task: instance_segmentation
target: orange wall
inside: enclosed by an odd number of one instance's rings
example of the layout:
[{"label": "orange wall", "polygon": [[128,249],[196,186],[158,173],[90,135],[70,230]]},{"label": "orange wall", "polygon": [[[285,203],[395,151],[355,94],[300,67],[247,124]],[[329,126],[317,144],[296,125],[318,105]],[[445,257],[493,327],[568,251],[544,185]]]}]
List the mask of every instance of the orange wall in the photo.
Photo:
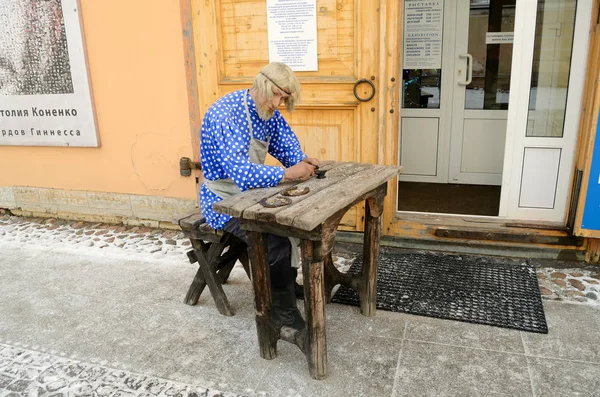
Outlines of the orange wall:
[{"label": "orange wall", "polygon": [[90,75],[101,147],[97,148],[30,147],[14,147],[0,146],[0,169],[11,172],[0,171],[0,186],[25,186],[150,195],[193,199],[196,195],[193,177],[179,177],[179,157],[193,157],[192,134],[190,130],[179,2],[159,0],[117,0],[81,1],[81,6]]}]

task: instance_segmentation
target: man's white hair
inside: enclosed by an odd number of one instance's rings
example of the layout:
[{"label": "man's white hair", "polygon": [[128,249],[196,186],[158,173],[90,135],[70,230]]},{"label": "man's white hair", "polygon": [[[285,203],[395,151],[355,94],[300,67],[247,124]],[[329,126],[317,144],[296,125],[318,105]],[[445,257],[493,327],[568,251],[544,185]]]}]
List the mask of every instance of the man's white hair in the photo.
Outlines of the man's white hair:
[{"label": "man's white hair", "polygon": [[253,87],[257,89],[262,96],[270,100],[273,96],[273,87],[277,87],[287,93],[288,97],[284,100],[287,111],[292,112],[300,101],[301,93],[300,85],[293,71],[286,65],[280,62],[272,62],[265,66],[255,77]]}]

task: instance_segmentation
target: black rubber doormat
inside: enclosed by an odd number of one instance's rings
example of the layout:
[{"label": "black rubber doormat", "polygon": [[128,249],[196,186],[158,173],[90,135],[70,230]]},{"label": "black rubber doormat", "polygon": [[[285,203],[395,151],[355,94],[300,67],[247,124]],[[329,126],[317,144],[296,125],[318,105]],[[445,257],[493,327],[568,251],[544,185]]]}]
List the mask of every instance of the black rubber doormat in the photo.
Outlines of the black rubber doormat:
[{"label": "black rubber doormat", "polygon": [[[404,254],[380,253],[377,300],[378,309],[495,326],[540,333],[548,333],[547,325],[539,289],[535,268],[525,263],[503,261],[498,259],[431,253],[408,253]],[[333,302],[359,306],[358,295],[349,287],[342,285],[333,297]],[[348,272],[352,274],[358,274],[362,265],[362,257],[358,257]]]}]

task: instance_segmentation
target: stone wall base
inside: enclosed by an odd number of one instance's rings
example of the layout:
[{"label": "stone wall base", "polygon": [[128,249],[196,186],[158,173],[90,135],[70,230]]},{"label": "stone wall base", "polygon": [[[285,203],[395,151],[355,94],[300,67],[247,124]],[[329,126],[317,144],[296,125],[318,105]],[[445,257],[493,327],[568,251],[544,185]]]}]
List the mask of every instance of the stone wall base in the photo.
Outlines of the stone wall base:
[{"label": "stone wall base", "polygon": [[186,215],[200,210],[198,200],[182,199],[154,196],[113,193],[78,191],[31,187],[0,187],[0,208],[9,210],[13,215],[31,217],[48,217],[80,221],[97,222],[170,229],[178,229],[177,220]]}]

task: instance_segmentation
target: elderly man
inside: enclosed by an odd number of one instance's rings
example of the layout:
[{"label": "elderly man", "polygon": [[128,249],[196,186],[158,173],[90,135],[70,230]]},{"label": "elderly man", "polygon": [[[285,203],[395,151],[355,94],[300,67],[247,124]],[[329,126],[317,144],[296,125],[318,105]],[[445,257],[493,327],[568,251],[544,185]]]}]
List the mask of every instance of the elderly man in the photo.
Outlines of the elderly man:
[{"label": "elderly man", "polygon": [[[286,180],[304,179],[314,175],[315,167],[320,163],[317,159],[309,158],[303,153],[297,138],[277,108],[283,103],[291,113],[300,99],[300,85],[291,69],[284,64],[273,62],[263,68],[255,78],[252,88],[233,92],[223,97],[212,105],[204,117],[201,132],[200,155],[205,180],[201,188],[200,199],[202,211],[207,223],[215,229],[223,229],[246,242],[245,234],[240,228],[239,220],[213,211],[212,205],[216,202],[252,188],[261,188],[275,186]],[[268,261],[270,265],[274,315],[279,324],[292,326],[299,329],[304,328],[304,321],[297,307],[294,289],[295,273],[291,266],[292,246],[287,238],[275,235],[268,235]],[[283,167],[263,165],[267,152],[280,161]]]}]

